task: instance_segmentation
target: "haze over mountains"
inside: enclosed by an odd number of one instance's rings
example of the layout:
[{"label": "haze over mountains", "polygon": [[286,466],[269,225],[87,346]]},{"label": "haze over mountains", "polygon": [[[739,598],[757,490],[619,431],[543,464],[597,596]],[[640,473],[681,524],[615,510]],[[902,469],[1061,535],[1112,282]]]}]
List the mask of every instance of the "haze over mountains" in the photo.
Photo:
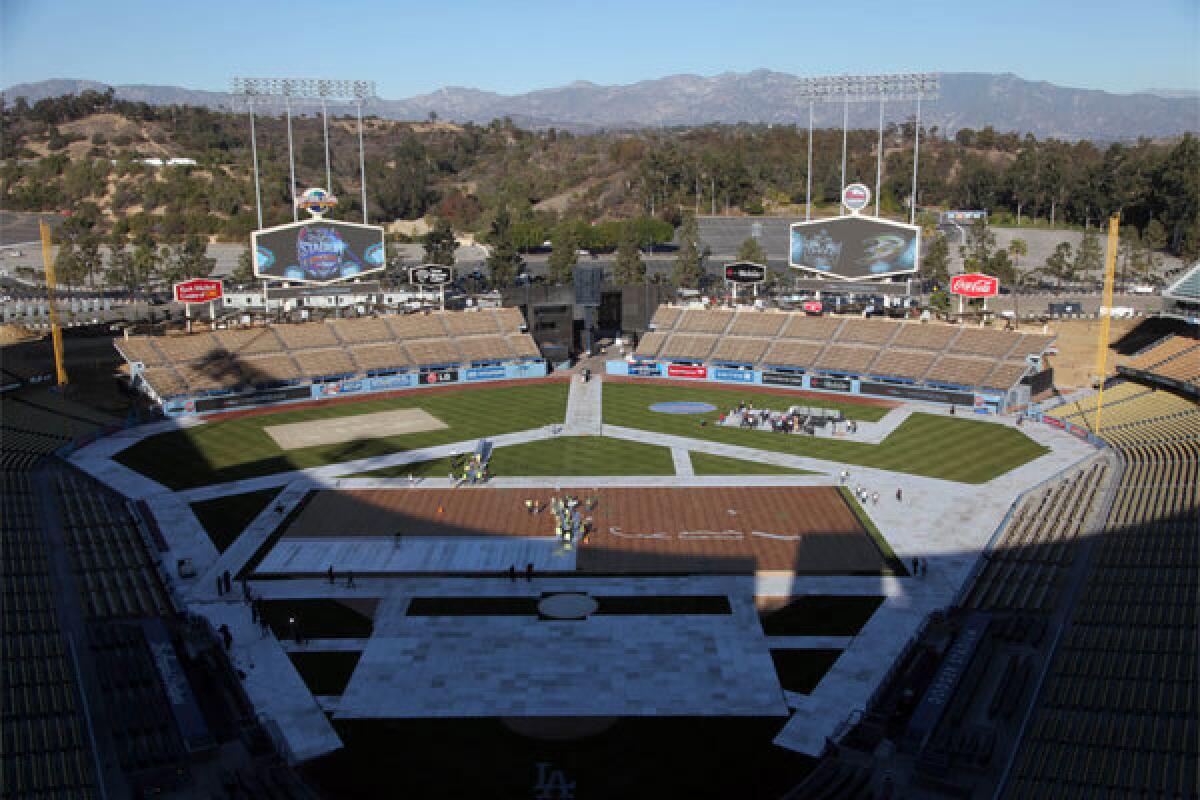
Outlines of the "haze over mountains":
[{"label": "haze over mountains", "polygon": [[[581,130],[747,122],[784,124],[807,123],[807,102],[800,97],[795,75],[758,69],[749,73],[726,73],[715,76],[678,75],[626,85],[604,86],[580,80],[565,86],[509,95],[462,87],[446,87],[429,94],[372,103],[368,112],[394,119],[425,120],[432,112],[445,121],[486,123],[506,115],[522,126],[553,126]],[[922,103],[922,123],[948,132],[991,125],[999,131],[1029,132],[1041,138],[1111,140],[1175,136],[1187,131],[1200,132],[1200,93],[1192,89],[1158,89],[1132,95],[1062,87],[1006,74],[980,73],[941,73],[941,98]],[[123,85],[114,87],[117,97],[156,105],[185,104],[240,110],[244,106],[228,93],[155,85]],[[41,98],[109,87],[94,81],[56,79],[9,87],[4,93],[8,103],[23,95],[32,103]],[[851,105],[851,127],[873,127],[878,119],[876,105]],[[817,105],[815,120],[818,127],[841,126],[841,104]],[[905,100],[884,108],[888,122],[899,122],[913,115],[914,103]]]}]

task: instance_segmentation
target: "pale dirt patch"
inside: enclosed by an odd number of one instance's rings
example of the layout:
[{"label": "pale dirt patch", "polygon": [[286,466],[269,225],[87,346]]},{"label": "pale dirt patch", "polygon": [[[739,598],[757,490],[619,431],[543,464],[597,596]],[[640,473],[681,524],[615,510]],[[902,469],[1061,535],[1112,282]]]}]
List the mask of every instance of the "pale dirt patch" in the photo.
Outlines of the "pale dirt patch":
[{"label": "pale dirt patch", "polygon": [[399,410],[270,426],[263,429],[280,448],[286,450],[333,444],[356,440],[380,438],[396,435],[445,429],[449,427],[423,409],[403,409]]}]

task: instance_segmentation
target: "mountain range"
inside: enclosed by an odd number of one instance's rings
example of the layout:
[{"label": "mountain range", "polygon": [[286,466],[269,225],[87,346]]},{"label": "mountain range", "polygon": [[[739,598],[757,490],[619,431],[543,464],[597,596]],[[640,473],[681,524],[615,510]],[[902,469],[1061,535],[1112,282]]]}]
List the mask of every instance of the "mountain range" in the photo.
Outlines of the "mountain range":
[{"label": "mountain range", "polygon": [[[764,70],[745,73],[725,73],[715,76],[677,75],[625,85],[605,86],[584,81],[509,96],[465,87],[446,87],[431,93],[398,100],[379,99],[368,106],[368,112],[391,119],[425,120],[432,112],[443,121],[485,123],[504,116],[525,127],[559,127],[578,131],[730,123],[807,124],[807,106],[794,75]],[[1003,73],[942,73],[940,96],[922,103],[922,125],[947,132],[990,125],[1000,132],[1032,133],[1040,138],[1085,139],[1107,141],[1176,136],[1187,131],[1200,132],[1200,93],[1190,89],[1157,89],[1128,95],[1064,87]],[[158,105],[184,104],[239,110],[245,105],[228,93],[158,85],[120,85],[112,87],[118,98]],[[31,101],[93,89],[103,91],[109,86],[95,81],[55,79],[9,87],[3,92],[9,103],[22,96]],[[850,127],[874,127],[879,112],[874,103],[850,107]],[[818,127],[841,126],[842,110],[839,103],[817,105],[813,119]],[[898,101],[884,106],[887,122],[900,122],[912,116],[913,101]]]}]

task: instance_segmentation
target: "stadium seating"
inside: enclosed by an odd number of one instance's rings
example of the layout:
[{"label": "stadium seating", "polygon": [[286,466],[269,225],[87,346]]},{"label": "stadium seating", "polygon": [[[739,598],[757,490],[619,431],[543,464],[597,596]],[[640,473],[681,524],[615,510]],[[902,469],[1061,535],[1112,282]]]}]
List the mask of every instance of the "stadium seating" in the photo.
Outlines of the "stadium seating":
[{"label": "stadium seating", "polygon": [[864,319],[856,320],[853,324],[844,326],[838,331],[837,342],[881,345],[888,343],[898,332],[902,323],[891,320]]},{"label": "stadium seating", "polygon": [[89,748],[83,709],[78,702],[79,689],[66,640],[59,629],[47,547],[43,539],[32,483],[27,470],[16,471],[0,468],[0,520],[4,535],[3,605],[0,637],[3,678],[0,682],[0,795],[7,797],[98,797],[92,757]]},{"label": "stadium seating", "polygon": [[272,329],[267,327],[239,330],[221,330],[212,332],[221,349],[237,356],[259,355],[279,353],[283,351],[284,347]]},{"label": "stadium seating", "polygon": [[834,317],[811,317],[800,314],[792,314],[788,323],[781,334],[782,338],[791,338],[825,342],[831,340],[846,320]]},{"label": "stadium seating", "polygon": [[1013,515],[1003,534],[985,556],[985,563],[964,603],[966,607],[986,611],[1017,611],[1050,612],[1068,567],[1075,557],[1075,546],[1095,508],[1097,491],[1104,481],[1108,466],[1102,461],[1094,461],[1065,478],[1025,498]]},{"label": "stadium seating", "polygon": [[651,358],[657,357],[666,341],[667,337],[666,333],[655,331],[649,331],[642,336],[635,351],[636,355],[640,357]]},{"label": "stadium seating", "polygon": [[341,342],[348,344],[371,343],[388,341],[393,338],[390,329],[382,319],[370,317],[335,319],[328,322]]},{"label": "stadium seating", "polygon": [[[811,316],[796,312],[711,310],[660,306],[654,314],[655,331],[644,336],[637,350],[637,356],[673,360],[728,362],[812,369],[877,378],[922,381],[1007,392],[1029,372],[1024,356],[1043,353],[1054,339],[1049,335],[861,317]],[[716,348],[705,351],[707,342],[692,337],[706,333],[717,336]],[[765,340],[751,343],[741,337]]]},{"label": "stadium seating", "polygon": [[719,339],[716,348],[710,357],[713,362],[728,362],[742,364],[751,364],[760,362],[770,343],[770,338],[759,338],[726,336]]},{"label": "stadium seating", "polygon": [[779,334],[783,326],[789,319],[789,315],[773,312],[743,312],[737,313],[727,332],[731,335],[742,336],[761,336],[774,337]]},{"label": "stadium seating", "polygon": [[340,348],[330,348],[321,350],[306,350],[295,353],[294,357],[299,369],[304,376],[310,378],[317,378],[348,375],[356,373],[356,368],[347,351]]},{"label": "stadium seating", "polygon": [[408,368],[412,366],[412,362],[403,347],[394,343],[356,346],[349,349],[350,354],[360,372],[395,370]]},{"label": "stadium seating", "polygon": [[717,334],[725,332],[734,316],[734,312],[715,310],[711,311],[699,310],[689,310],[684,312],[676,328],[677,330],[698,333],[710,333]]},{"label": "stadium seating", "polygon": [[913,380],[918,380],[923,378],[936,359],[937,354],[926,351],[891,348],[886,352],[886,357],[881,356],[872,367],[872,372],[880,376]]},{"label": "stadium seating", "polygon": [[510,348],[518,358],[535,359],[542,357],[533,338],[528,334],[513,334],[505,337]]},{"label": "stadium seating", "polygon": [[1200,383],[1200,341],[1171,334],[1136,356],[1128,365],[1132,369],[1140,370],[1186,383]]},{"label": "stadium seating", "polygon": [[452,337],[485,334],[495,334],[500,332],[494,312],[487,310],[477,310],[479,311],[456,313],[443,313],[443,322]]},{"label": "stadium seating", "polygon": [[464,358],[453,340],[444,338],[406,341],[405,346],[414,364],[421,366],[448,365],[460,363]]},{"label": "stadium seating", "polygon": [[691,335],[676,333],[669,338],[661,350],[660,357],[667,359],[686,360],[704,360],[712,351],[716,344],[718,337],[711,335]]},{"label": "stadium seating", "polygon": [[1193,425],[1200,411],[1179,409],[1168,417],[1158,417],[1167,407],[1157,391],[1132,394],[1121,403],[1129,413],[1117,437],[1101,430],[1125,465],[1104,532],[1098,537],[1081,595],[1072,612],[1071,624],[1055,654],[1015,763],[1005,797],[1053,797],[1146,796],[1181,798],[1194,796],[1198,778],[1198,670],[1197,597],[1200,590],[1200,564],[1195,535],[1200,522],[1200,430]]},{"label": "stadium seating", "polygon": [[542,358],[531,335],[521,332],[524,322],[520,310],[511,308],[374,317],[343,318],[320,322],[207,332],[186,336],[153,337],[137,336],[115,342],[119,352],[130,362],[145,365],[141,377],[160,399],[192,394],[231,391],[249,387],[414,368],[420,366],[451,366],[481,362]]},{"label": "stadium seating", "polygon": [[816,343],[784,340],[780,339],[773,342],[763,360],[764,365],[773,366],[782,366],[800,368],[809,368],[815,364],[818,355],[826,345]]},{"label": "stadium seating", "polygon": [[514,355],[505,338],[495,334],[490,335],[462,336],[455,339],[464,359],[469,362],[493,361],[502,361],[512,359]]},{"label": "stadium seating", "polygon": [[870,364],[880,354],[878,348],[858,346],[830,345],[821,353],[816,362],[816,367],[824,370],[837,371],[856,374],[866,372]]}]

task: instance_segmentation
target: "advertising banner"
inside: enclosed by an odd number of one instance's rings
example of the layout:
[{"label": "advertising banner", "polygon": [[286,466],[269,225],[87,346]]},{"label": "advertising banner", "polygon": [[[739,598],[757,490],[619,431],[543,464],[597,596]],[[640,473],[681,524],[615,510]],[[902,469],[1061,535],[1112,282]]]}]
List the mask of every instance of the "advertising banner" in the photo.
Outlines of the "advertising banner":
[{"label": "advertising banner", "polygon": [[369,379],[372,389],[405,388],[415,385],[416,376],[410,373],[399,374],[373,377]]},{"label": "advertising banner", "polygon": [[255,275],[262,278],[313,283],[326,283],[352,278],[382,270],[387,263],[383,227],[336,221],[315,219],[252,232]]},{"label": "advertising banner", "polygon": [[459,381],[459,374],[458,370],[450,369],[444,370],[423,370],[421,374],[421,384],[427,384],[451,383]]},{"label": "advertising banner", "polygon": [[725,279],[730,282],[741,284],[752,284],[764,282],[766,275],[766,266],[750,262],[736,262],[725,265]]},{"label": "advertising banner", "polygon": [[453,281],[453,268],[448,266],[430,264],[409,269],[409,283],[425,286],[439,286],[448,284]]},{"label": "advertising banner", "polygon": [[337,381],[320,385],[320,394],[323,396],[335,396],[359,392],[364,388],[362,380],[356,380],[354,381]]},{"label": "advertising banner", "polygon": [[722,368],[714,368],[712,377],[716,380],[732,382],[751,383],[754,381],[754,372],[751,370],[741,370]]},{"label": "advertising banner", "polygon": [[852,388],[852,383],[850,379],[846,378],[823,376],[813,376],[810,381],[811,388],[816,389],[823,389],[837,391],[850,391]]},{"label": "advertising banner", "polygon": [[485,367],[470,368],[466,370],[466,380],[471,381],[500,379],[506,377],[506,369],[502,366],[489,366]]},{"label": "advertising banner", "polygon": [[802,306],[802,310],[807,313],[814,314],[820,314],[823,310],[823,304],[819,301],[805,301]]},{"label": "advertising banner", "polygon": [[860,392],[864,394],[892,397],[929,402],[935,402],[968,406],[974,406],[976,398],[974,394],[969,392],[960,392],[922,387],[870,382],[860,382]]},{"label": "advertising banner", "polygon": [[762,384],[793,386],[802,386],[804,381],[804,373],[783,372],[771,370],[764,370],[762,373]]},{"label": "advertising banner", "polygon": [[1049,416],[1044,416],[1042,421],[1053,427],[1064,429],[1065,423],[1061,420],[1055,417]]},{"label": "advertising banner", "polygon": [[198,413],[250,406],[271,404],[290,400],[307,399],[311,397],[310,387],[303,386],[224,397],[204,398],[195,400],[194,409]]},{"label": "advertising banner", "polygon": [[693,378],[705,378],[707,375],[707,368],[703,366],[695,366],[672,364],[667,367],[668,376],[672,377]]},{"label": "advertising banner", "polygon": [[792,223],[790,231],[789,266],[829,276],[854,280],[917,272],[920,227],[864,216],[847,216],[808,222]]},{"label": "advertising banner", "polygon": [[174,301],[181,303],[205,303],[223,298],[223,285],[220,280],[204,279],[193,279],[173,284]]},{"label": "advertising banner", "polygon": [[998,278],[980,273],[968,273],[952,276],[950,283],[950,293],[970,298],[992,297],[998,295]]},{"label": "advertising banner", "polygon": [[627,371],[629,375],[642,376],[653,376],[657,377],[662,375],[661,366],[656,362],[648,363],[632,363],[628,365]]}]

